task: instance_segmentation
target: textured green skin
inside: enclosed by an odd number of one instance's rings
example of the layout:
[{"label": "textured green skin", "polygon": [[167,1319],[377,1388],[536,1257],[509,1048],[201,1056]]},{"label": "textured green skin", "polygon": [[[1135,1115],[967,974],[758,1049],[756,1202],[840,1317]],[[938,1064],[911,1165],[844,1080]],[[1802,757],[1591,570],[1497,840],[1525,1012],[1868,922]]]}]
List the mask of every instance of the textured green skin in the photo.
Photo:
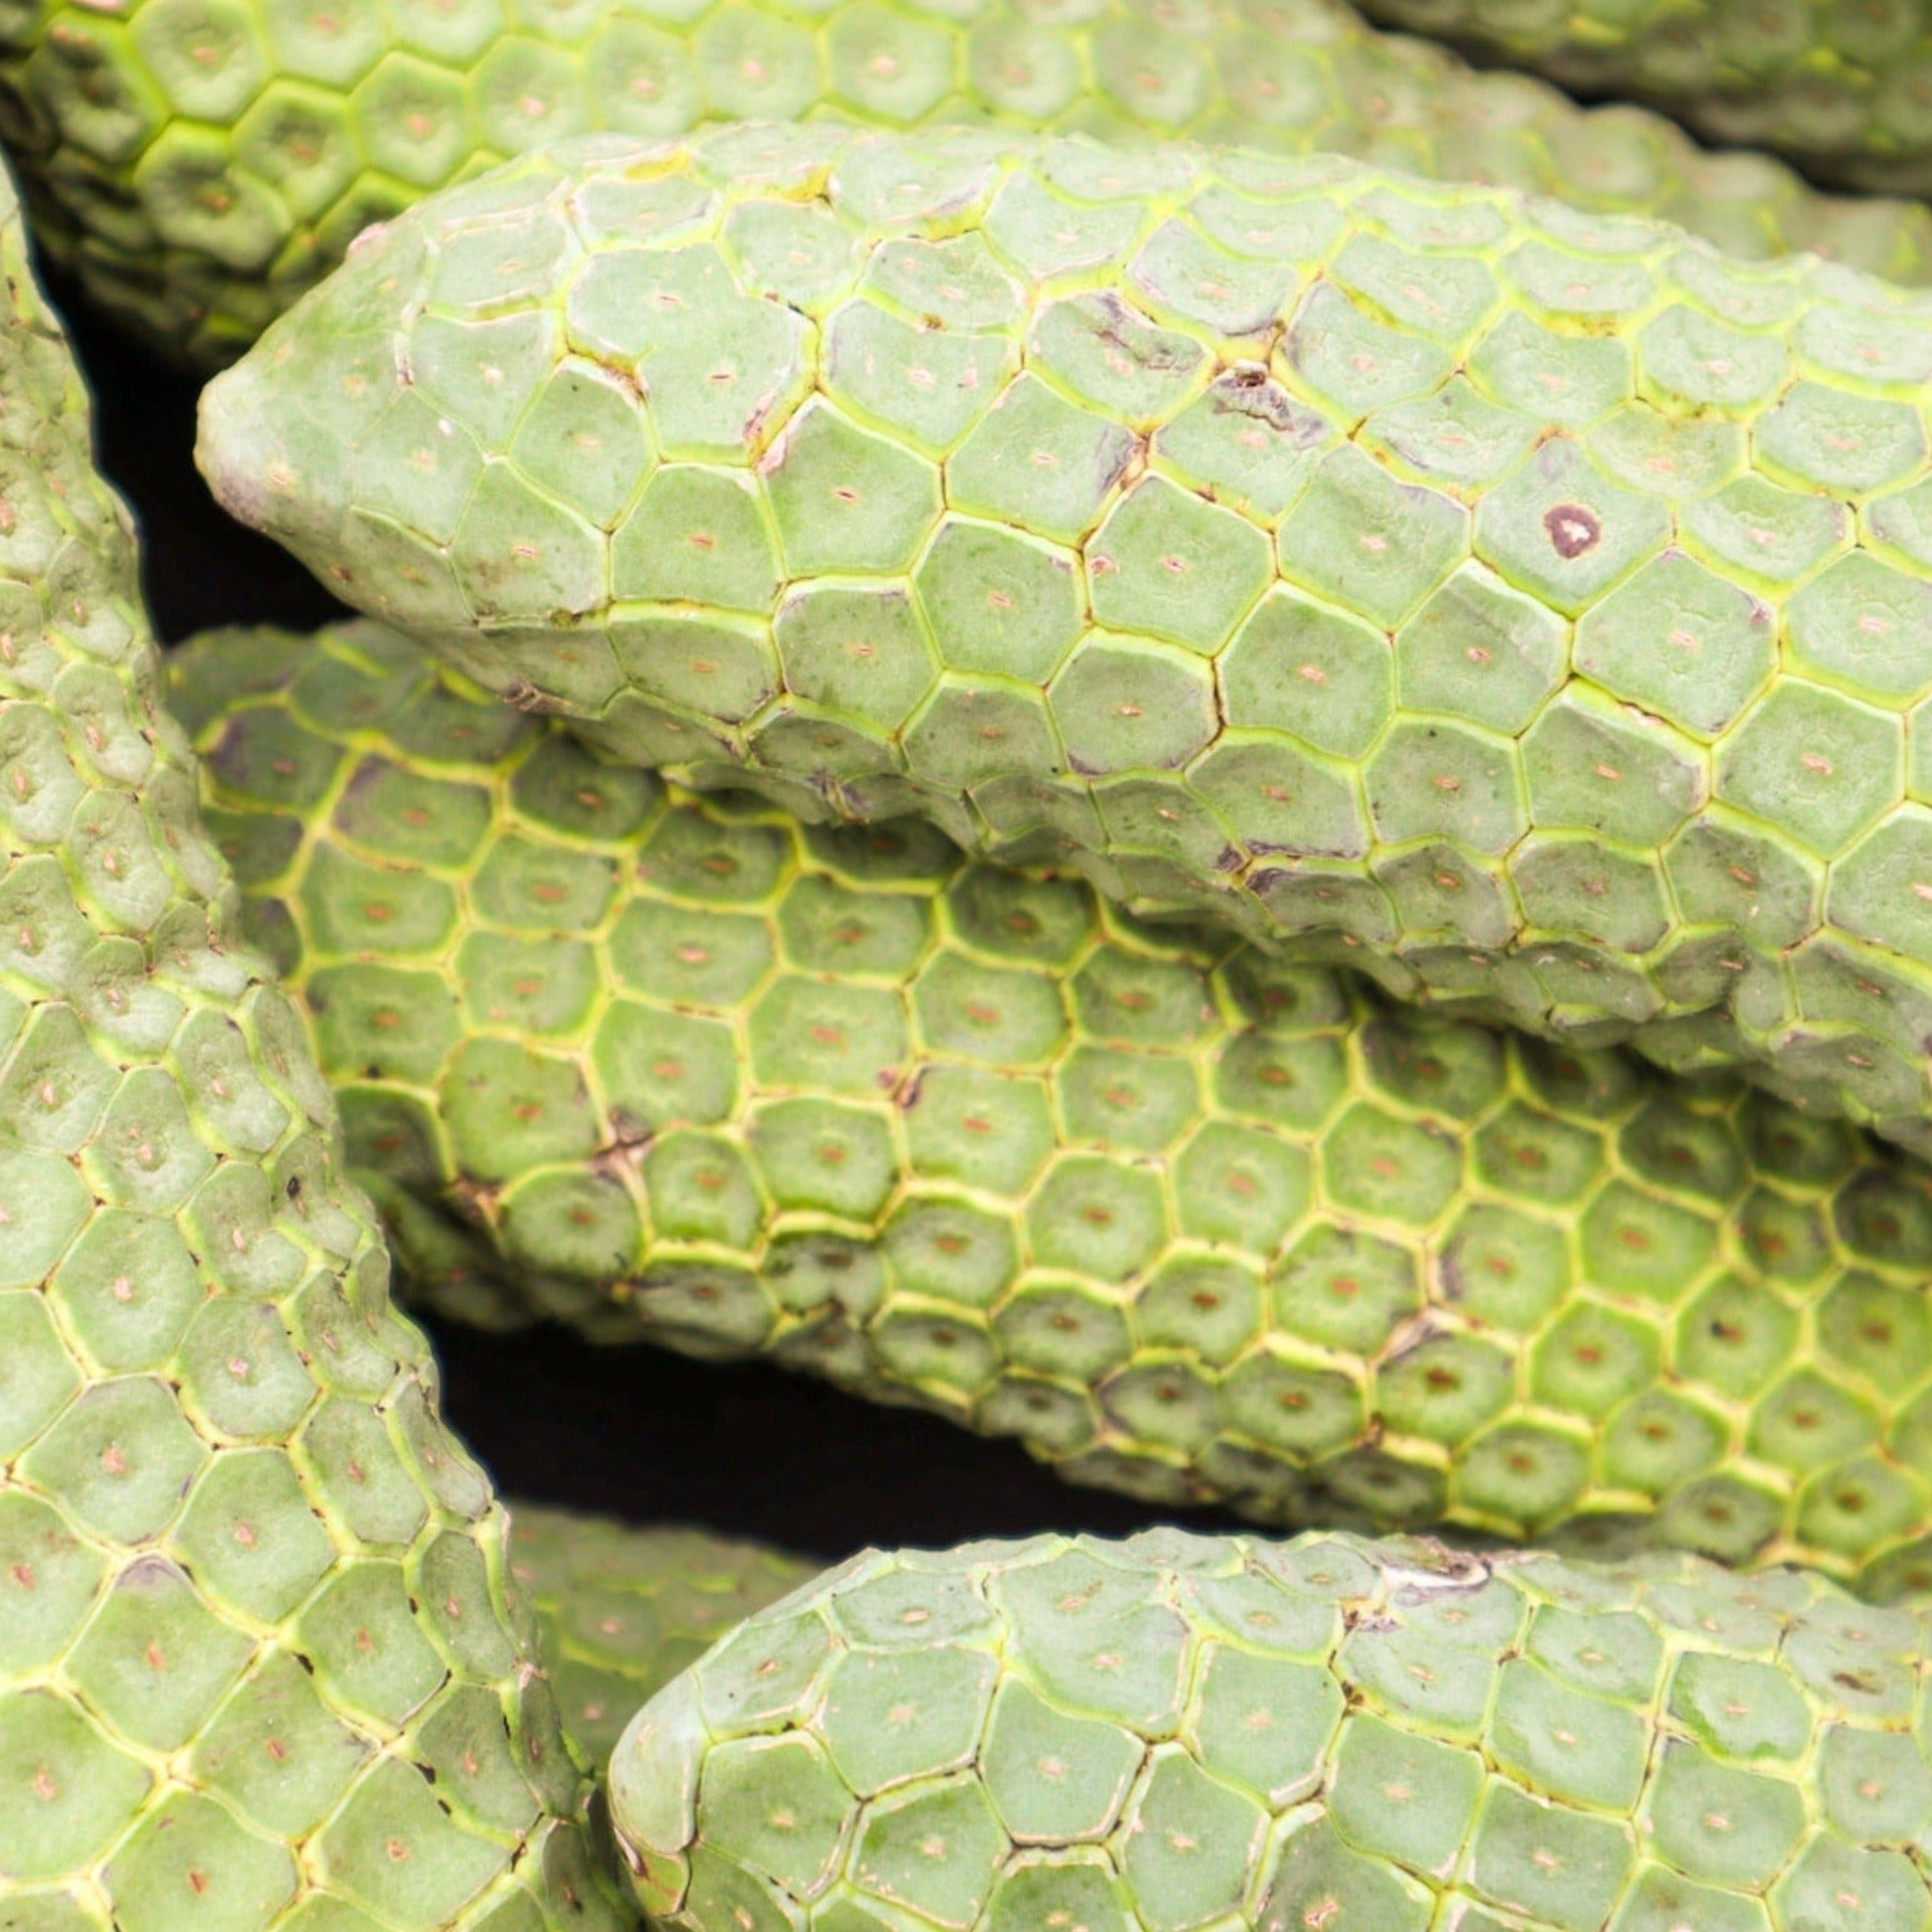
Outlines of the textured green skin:
[{"label": "textured green skin", "polygon": [[1852,7],[1829,0],[1765,0],[1745,8],[1712,0],[1534,0],[1527,6],[1483,0],[1365,0],[1365,10],[1385,24],[1458,42],[1479,56],[1540,72],[1574,91],[1647,100],[1716,143],[1757,145],[1787,154],[1806,175],[1842,186],[1920,196],[1932,191],[1932,14],[1923,0],[1876,0]]},{"label": "textured green skin", "polygon": [[600,767],[559,728],[493,704],[372,625],[306,638],[233,631],[175,652],[175,700],[203,746],[209,815],[341,1093],[353,1161],[389,1213],[405,1269],[446,1312],[501,1325],[546,1313],[607,1341],[649,1339],[713,1357],[764,1353],[879,1399],[916,1402],[977,1429],[1014,1435],[1064,1473],[1170,1505],[1217,1500],[1272,1522],[1451,1523],[1470,1536],[1658,1537],[1741,1561],[1806,1560],[1886,1596],[1932,1581],[1932,1175],[1836,1123],[1808,1121],[1729,1078],[1675,1084],[1623,1052],[1580,1055],[1377,1001],[1342,974],[1277,966],[1230,940],[1136,926],[1075,882],[1029,883],[968,863],[931,832],[805,829],[756,802],[673,794],[645,774]]},{"label": "textured green skin", "polygon": [[398,218],[205,392],[200,461],[220,498],[341,592],[519,703],[562,712],[598,747],[701,787],[750,785],[803,818],[929,816],[968,851],[1017,863],[1071,864],[1140,912],[1216,917],[1302,958],[1352,960],[1399,995],[1595,1045],[1630,1039],[1665,1065],[1745,1064],[1777,1092],[1932,1150],[1932,299],[1811,262],[1742,267],[1662,227],[1360,170],[1176,147],[1134,159],[1082,142],[1004,145],[998,136],[867,137],[832,129],[743,129],[655,148],[609,138],[524,159]]},{"label": "textured green skin", "polygon": [[1473,72],[1442,48],[1376,33],[1340,0],[1208,0],[1183,8],[1102,0],[1074,15],[1023,0],[986,0],[930,10],[885,0],[825,0],[784,11],[768,0],[0,0],[0,107],[10,147],[29,161],[42,236],[103,303],[203,364],[227,360],[337,260],[360,228],[518,151],[599,126],[661,137],[709,121],[827,118],[885,127],[967,120],[1092,131],[1138,142],[1184,135],[1304,154],[1329,149],[1449,179],[1498,181],[1611,210],[1665,214],[1747,256],[1810,248],[1912,283],[1932,281],[1932,216],[1920,208],[1830,200],[1762,155],[1707,156],[1668,122],[1638,109],[1582,110],[1541,82]]},{"label": "textured green skin", "polygon": [[439,1416],[434,1368],[420,1332],[387,1305],[387,1262],[367,1200],[341,1177],[339,1121],[294,1010],[236,932],[234,883],[200,826],[193,756],[159,703],[160,664],[137,603],[132,537],[121,505],[92,469],[87,393],[29,268],[20,213],[0,184],[0,1925],[40,1932],[393,1928],[584,1932],[627,1924],[630,1904],[585,1838],[585,1791],[541,1676],[529,1609],[506,1576],[506,1514]]},{"label": "textured green skin", "polygon": [[888,1932],[933,1924],[997,1932],[1066,1924],[1126,1932],[1235,1924],[1264,1932],[1920,1932],[1932,1915],[1932,1716],[1924,1679],[1927,1612],[1876,1611],[1796,1570],[1745,1579],[1688,1557],[1586,1566],[1548,1554],[1461,1556],[1431,1546],[1314,1535],[1286,1544],[1156,1531],[1125,1543],[1055,1538],[859,1557],[755,1618],[637,1714],[613,1756],[611,1807],[650,1923],[700,1932]]},{"label": "textured green skin", "polygon": [[763,1546],[681,1527],[641,1527],[515,1500],[510,1567],[538,1616],[544,1668],[558,1700],[567,1733],[585,1760],[601,1769],[636,1709],[747,1617],[801,1586],[820,1566]]}]

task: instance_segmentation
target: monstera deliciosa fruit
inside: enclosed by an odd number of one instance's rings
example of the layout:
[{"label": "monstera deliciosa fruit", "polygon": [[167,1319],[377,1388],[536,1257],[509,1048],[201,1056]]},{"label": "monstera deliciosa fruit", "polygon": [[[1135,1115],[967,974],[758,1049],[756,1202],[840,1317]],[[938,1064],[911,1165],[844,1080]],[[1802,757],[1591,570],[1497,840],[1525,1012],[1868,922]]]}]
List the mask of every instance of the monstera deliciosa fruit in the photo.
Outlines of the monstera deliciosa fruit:
[{"label": "monstera deliciosa fruit", "polygon": [[652,144],[607,138],[521,160],[399,217],[206,391],[200,460],[222,502],[290,546],[344,596],[612,754],[704,787],[752,787],[802,818],[927,816],[975,854],[1074,866],[1137,910],[1217,917],[1293,957],[1348,961],[1397,994],[1591,1045],[1627,1038],[1670,1067],[1736,1063],[1786,1097],[1932,1148],[1932,771],[1924,756],[1932,594],[1932,299],[1809,260],[1745,266],[1665,227],[1359,168],[1174,147],[1153,155],[962,132],[921,139],[780,127]]},{"label": "monstera deliciosa fruit", "polygon": [[743,797],[687,794],[593,758],[560,725],[496,703],[391,632],[362,622],[309,637],[247,630],[207,636],[176,655],[174,697],[202,749],[209,821],[244,885],[249,929],[286,973],[346,1115],[351,1160],[380,1200],[414,1290],[449,1314],[499,1325],[550,1315],[604,1340],[652,1339],[711,1357],[757,1353],[1020,1440],[1065,1474],[1171,1504],[1218,1501],[1272,1522],[1454,1523],[1470,1535],[1643,1533],[1739,1561],[1808,1560],[1880,1595],[1932,1586],[1932,1171],[1837,1122],[1807,1119],[1726,1074],[1677,1084],[1622,1050],[1581,1052],[1385,1003],[1333,968],[1285,966],[1225,934],[1137,924],[1073,881],[1030,880],[970,861],[921,823],[810,829]]},{"label": "monstera deliciosa fruit", "polygon": [[652,1922],[688,1932],[825,1932],[917,1925],[1159,1932],[1214,1925],[1288,1932],[1901,1932],[1932,1917],[1923,1844],[1932,1819],[1932,1763],[1921,1698],[1926,1613],[1878,1612],[1798,1571],[1742,1579],[1690,1557],[1594,1568],[1540,1554],[1498,1559],[1326,1534],[1281,1545],[1155,1532],[1121,1544],[1048,1537],[944,1553],[868,1554],[754,1618],[639,1712],[611,1762],[612,1808]]},{"label": "monstera deliciosa fruit", "polygon": [[525,1602],[506,1576],[506,1515],[439,1414],[434,1371],[421,1334],[387,1305],[387,1261],[366,1201],[341,1174],[338,1119],[294,1010],[236,933],[234,885],[200,824],[193,758],[159,703],[160,665],[136,599],[132,541],[122,506],[92,470],[88,396],[31,271],[11,195],[0,206],[0,1923],[39,1932],[590,1932],[630,1918],[586,1837],[584,1778],[565,1745]]},{"label": "monstera deliciosa fruit", "polygon": [[556,1694],[567,1731],[583,1758],[603,1773],[618,1737],[637,1709],[747,1617],[799,1587],[813,1574],[814,1564],[758,1544],[734,1541],[681,1525],[639,1526],[525,1502],[513,1504],[512,1571],[529,1597],[539,1622],[542,1659]]},{"label": "monstera deliciosa fruit", "polygon": [[1840,185],[1921,197],[1932,190],[1932,17],[1920,0],[1881,0],[1853,7],[1826,0],[1773,0],[1773,4],[1739,8],[1718,0],[1674,0],[1674,4],[1630,6],[1626,0],[1584,0],[1573,6],[1497,7],[1478,0],[1365,0],[1366,12],[1388,24],[1462,44],[1482,58],[1540,71],[1585,96],[1647,99],[1712,142],[1765,146],[1786,154],[1807,175]]},{"label": "monstera deliciosa fruit", "polygon": [[1332,150],[1452,180],[1502,182],[1611,211],[1659,213],[1753,257],[1809,248],[1905,281],[1932,281],[1932,215],[1909,204],[1831,200],[1761,154],[1707,155],[1668,120],[1629,106],[1584,110],[1539,81],[1473,71],[1440,46],[1377,33],[1340,0],[1091,0],[1075,9],[1000,0],[932,8],[890,0],[613,0],[505,7],[496,0],[11,0],[0,12],[0,112],[9,145],[25,162],[42,238],[98,298],[162,342],[206,362],[230,358],[342,255],[361,227],[509,156],[588,128],[658,137],[718,121],[827,119],[879,128],[965,122],[1086,131],[1144,146],[1183,135],[1302,155]]}]

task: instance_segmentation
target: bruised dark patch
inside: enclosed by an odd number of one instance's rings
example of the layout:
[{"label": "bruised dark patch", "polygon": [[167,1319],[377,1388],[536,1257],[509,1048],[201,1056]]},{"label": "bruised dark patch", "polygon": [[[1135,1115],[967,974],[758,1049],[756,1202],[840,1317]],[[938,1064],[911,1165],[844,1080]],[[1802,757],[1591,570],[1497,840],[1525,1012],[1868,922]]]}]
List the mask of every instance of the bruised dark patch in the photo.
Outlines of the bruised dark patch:
[{"label": "bruised dark patch", "polygon": [[[1404,1323],[1379,1360],[1383,1363],[1391,1366],[1450,1338],[1454,1331],[1443,1322],[1440,1311],[1425,1308],[1410,1321]],[[1460,1380],[1451,1380],[1447,1371],[1425,1372],[1425,1381],[1436,1389],[1460,1386]]]},{"label": "bruised dark patch", "polygon": [[394,767],[378,755],[370,754],[363,758],[343,789],[338,807],[338,816],[346,822],[350,806],[361,806],[366,814],[370,808],[371,794],[378,794],[384,781],[394,775]]},{"label": "bruised dark patch", "polygon": [[1160,329],[1110,290],[1076,300],[1074,314],[1094,339],[1144,371],[1159,375],[1191,370],[1200,362],[1202,351],[1192,338]]},{"label": "bruised dark patch", "polygon": [[558,714],[568,709],[566,702],[553,694],[546,692],[527,679],[519,677],[508,683],[499,695],[517,710],[526,714],[540,715]]},{"label": "bruised dark patch", "polygon": [[1318,413],[1302,406],[1257,364],[1243,364],[1227,370],[1211,384],[1207,395],[1216,414],[1237,416],[1293,439],[1296,449],[1310,449],[1327,438],[1328,424]]},{"label": "bruised dark patch", "polygon": [[1569,560],[1593,550],[1601,540],[1602,527],[1596,515],[1586,507],[1571,503],[1554,505],[1544,514],[1543,524],[1553,546],[1560,557]]},{"label": "bruised dark patch", "polygon": [[638,1150],[649,1146],[656,1136],[656,1130],[641,1116],[619,1104],[610,1109],[607,1118],[612,1142],[606,1154]]}]

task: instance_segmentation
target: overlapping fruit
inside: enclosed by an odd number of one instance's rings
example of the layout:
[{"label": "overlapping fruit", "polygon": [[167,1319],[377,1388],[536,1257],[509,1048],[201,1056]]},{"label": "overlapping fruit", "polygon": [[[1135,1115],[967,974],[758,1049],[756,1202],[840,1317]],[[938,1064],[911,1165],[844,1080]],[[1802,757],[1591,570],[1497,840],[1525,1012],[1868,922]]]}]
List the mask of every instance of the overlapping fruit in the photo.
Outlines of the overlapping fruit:
[{"label": "overlapping fruit", "polygon": [[1716,1],[1585,0],[1574,6],[1501,7],[1484,0],[1367,0],[1366,11],[1386,23],[1463,45],[1481,57],[1544,73],[1585,96],[1648,100],[1711,142],[1771,148],[1819,181],[1918,197],[1932,190],[1932,18],[1920,0],[1876,0],[1852,7],[1829,0],[1776,0],[1743,8]]},{"label": "overlapping fruit", "polygon": [[813,1932],[919,1924],[1008,1932],[1047,1924],[1144,1932],[1233,1924],[1273,1932],[1834,1932],[1923,1925],[1932,1905],[1922,1847],[1932,1789],[1920,1701],[1925,1616],[1876,1612],[1800,1573],[1743,1580],[1691,1558],[1599,1569],[1541,1556],[1473,1559],[1425,1546],[1311,1535],[1284,1545],[1154,1532],[1122,1544],[1046,1537],[944,1554],[869,1554],[753,1619],[639,1713],[611,1762],[613,1809],[647,1914],[684,1932]]},{"label": "overlapping fruit", "polygon": [[1708,154],[1665,118],[1627,105],[1587,110],[1523,75],[1476,72],[1439,45],[1376,32],[1343,0],[1087,0],[1077,8],[1015,0],[930,7],[906,0],[823,0],[799,9],[765,0],[10,0],[0,11],[0,130],[24,165],[43,240],[96,298],[168,348],[204,363],[226,361],[340,259],[359,230],[508,157],[590,128],[654,137],[743,120],[831,121],[884,129],[960,122],[1087,132],[1145,148],[1183,135],[1300,155],[1334,151],[1454,181],[1502,182],[1609,212],[1655,212],[1751,258],[1807,248],[1909,283],[1932,281],[1932,219],[1920,205],[1821,196],[1765,154]]},{"label": "overlapping fruit", "polygon": [[801,819],[928,817],[965,849],[1009,862],[1077,865],[1106,893],[1144,911],[1220,918],[1288,956],[1349,962],[1398,995],[1589,1045],[1627,1038],[1670,1067],[1737,1063],[1789,1099],[1932,1146],[1932,782],[1924,753],[1932,679],[1932,300],[1806,260],[1747,268],[1664,228],[1369,171],[1177,147],[1137,159],[1090,144],[761,128],[659,144],[596,142],[528,158],[396,220],[206,391],[200,459],[218,496],[339,591],[517,702],[556,711],[606,753],[703,787],[751,786]]},{"label": "overlapping fruit", "polygon": [[1801,1558],[1888,1595],[1931,1581],[1932,1172],[1835,1122],[1809,1121],[1725,1075],[1677,1084],[1623,1051],[1574,1052],[1383,1002],[1331,968],[1287,967],[1224,937],[1136,925],[1073,881],[1030,881],[971,861],[918,824],[811,830],[744,798],[690,795],[590,758],[559,725],[504,708],[369,623],[305,638],[248,631],[206,637],[176,658],[175,700],[198,728],[210,821],[245,887],[250,925],[306,1010],[321,1066],[342,1097],[352,1162],[383,1203],[419,1294],[467,1319],[562,1318],[607,1341],[647,1337],[714,1357],[760,1353],[1020,1439],[1068,1474],[1175,1504],[1217,1499],[1276,1523],[1348,1518],[1516,1537],[1615,1514],[1739,1562]]},{"label": "overlapping fruit", "polygon": [[[1376,34],[1334,0],[1000,0],[940,14],[891,0],[0,0],[0,91],[50,251],[154,336],[217,360],[349,254],[207,398],[203,462],[229,508],[282,538],[378,625],[207,637],[177,659],[170,720],[120,503],[92,469],[86,395],[1,207],[0,425],[0,1925],[18,1932],[615,1932],[644,1917],[689,1932],[1889,1932],[1932,1928],[1932,297],[1841,265],[1932,276],[1924,208],[1826,200],[1763,157],[1703,155],[1671,126]],[[1293,1542],[1149,1534],[863,1554],[832,1572],[751,1546],[499,1503],[451,1431],[359,1175],[409,1277],[446,1315],[779,1361],[1021,1441],[1071,1478],[1315,1529]],[[1924,182],[1922,5],[1543,12],[1378,0],[1468,40],[1664,98],[1852,181]],[[636,1484],[640,1511],[681,1516],[675,1468]],[[1354,1535],[1423,1525],[1505,1550]],[[618,131],[478,170],[578,126]]]},{"label": "overlapping fruit", "polygon": [[568,1734],[583,1758],[601,1769],[635,1710],[746,1618],[807,1582],[814,1565],[759,1545],[728,1540],[684,1526],[641,1527],[519,1501],[513,1505],[512,1572],[527,1593],[538,1620],[542,1657]]},{"label": "overlapping fruit", "polygon": [[304,1932],[380,1924],[387,1932],[597,1932],[628,1916],[584,1822],[588,1792],[538,1665],[528,1607],[506,1576],[506,1519],[483,1475],[443,1422],[424,1337],[387,1304],[388,1263],[368,1203],[341,1173],[338,1117],[291,1002],[236,933],[234,885],[201,825],[194,761],[160,703],[161,666],[138,603],[126,512],[91,467],[89,403],[63,338],[34,282],[17,208],[0,203],[0,1923],[39,1932]]}]

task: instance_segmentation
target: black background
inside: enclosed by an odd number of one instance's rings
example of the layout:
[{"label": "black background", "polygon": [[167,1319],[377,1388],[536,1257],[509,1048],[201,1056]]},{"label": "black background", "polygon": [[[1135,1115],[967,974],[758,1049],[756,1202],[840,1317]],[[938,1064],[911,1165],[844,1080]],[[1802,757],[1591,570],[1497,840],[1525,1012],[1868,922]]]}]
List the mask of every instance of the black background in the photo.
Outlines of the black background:
[{"label": "black background", "polygon": [[[433,1322],[448,1414],[508,1494],[648,1520],[687,1520],[834,1559],[868,1544],[928,1545],[1051,1529],[1123,1534],[1146,1525],[1155,1514],[1134,1500],[1065,1485],[1010,1443],[981,1440],[926,1414],[876,1407],[770,1368],[703,1366],[646,1346],[595,1350],[554,1329],[495,1337]],[[101,464],[133,506],[142,534],[148,606],[165,642],[221,623],[277,623],[303,629],[325,621],[340,608],[301,567],[273,545],[231,524],[210,499],[191,462],[198,379],[175,372],[98,320],[59,282],[50,282],[96,394]]]}]

